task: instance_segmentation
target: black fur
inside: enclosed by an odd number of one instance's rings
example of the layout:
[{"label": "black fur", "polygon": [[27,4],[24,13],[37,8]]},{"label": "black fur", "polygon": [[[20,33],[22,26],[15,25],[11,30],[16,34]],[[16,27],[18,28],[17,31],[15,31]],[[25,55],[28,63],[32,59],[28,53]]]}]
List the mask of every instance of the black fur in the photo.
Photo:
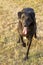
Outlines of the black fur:
[{"label": "black fur", "polygon": [[22,35],[23,27],[27,27],[28,28],[28,32],[26,36],[25,37],[29,40],[28,44],[29,42],[27,51],[26,55],[25,60],[28,59],[28,55],[29,51],[32,41],[33,35],[36,39],[37,35],[36,37],[36,31],[37,27],[36,24],[35,13],[33,9],[31,8],[25,8],[19,12],[18,13],[18,21],[19,19],[18,28],[19,38],[18,42],[20,42],[20,39],[24,47],[26,47],[26,45],[23,40],[23,37],[25,36]]}]

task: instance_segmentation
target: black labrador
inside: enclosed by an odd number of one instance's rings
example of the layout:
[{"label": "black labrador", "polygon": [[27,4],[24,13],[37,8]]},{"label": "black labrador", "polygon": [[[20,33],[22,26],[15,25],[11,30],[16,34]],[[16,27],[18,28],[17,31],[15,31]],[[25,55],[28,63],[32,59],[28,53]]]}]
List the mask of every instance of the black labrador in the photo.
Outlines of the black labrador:
[{"label": "black labrador", "polygon": [[36,31],[37,27],[36,24],[35,13],[33,9],[31,8],[26,8],[22,9],[19,13],[18,11],[18,21],[19,19],[18,28],[19,38],[18,42],[20,42],[21,41],[23,46],[26,47],[26,45],[24,41],[23,42],[23,37],[25,37],[29,40],[28,44],[29,42],[27,52],[25,58],[25,60],[28,59],[28,55],[29,51],[32,41],[33,35],[36,39],[37,35],[36,37]]}]

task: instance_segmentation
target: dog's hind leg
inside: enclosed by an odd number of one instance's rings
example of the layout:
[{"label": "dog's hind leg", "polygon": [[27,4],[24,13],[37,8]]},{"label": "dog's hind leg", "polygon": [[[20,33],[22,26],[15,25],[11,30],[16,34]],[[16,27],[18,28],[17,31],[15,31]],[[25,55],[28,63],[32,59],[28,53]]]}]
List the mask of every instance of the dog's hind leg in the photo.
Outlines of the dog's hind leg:
[{"label": "dog's hind leg", "polygon": [[20,36],[17,41],[17,43],[20,43]]},{"label": "dog's hind leg", "polygon": [[37,38],[36,32],[34,35],[35,38]]}]

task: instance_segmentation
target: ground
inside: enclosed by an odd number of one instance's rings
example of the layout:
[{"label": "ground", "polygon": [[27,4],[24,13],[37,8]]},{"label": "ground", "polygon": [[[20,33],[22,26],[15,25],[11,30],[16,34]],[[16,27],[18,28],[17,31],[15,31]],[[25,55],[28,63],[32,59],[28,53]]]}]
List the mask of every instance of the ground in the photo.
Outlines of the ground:
[{"label": "ground", "polygon": [[[43,65],[43,0],[0,0],[0,65]],[[25,49],[22,45],[22,43],[17,43],[18,35],[17,30],[18,20],[17,15],[18,11],[19,11],[24,8],[26,7],[32,7],[34,9],[36,16],[37,30],[37,39],[36,39],[33,37],[32,45],[31,46],[29,55],[29,59],[25,61],[23,59],[25,56],[27,50],[27,46]]]}]

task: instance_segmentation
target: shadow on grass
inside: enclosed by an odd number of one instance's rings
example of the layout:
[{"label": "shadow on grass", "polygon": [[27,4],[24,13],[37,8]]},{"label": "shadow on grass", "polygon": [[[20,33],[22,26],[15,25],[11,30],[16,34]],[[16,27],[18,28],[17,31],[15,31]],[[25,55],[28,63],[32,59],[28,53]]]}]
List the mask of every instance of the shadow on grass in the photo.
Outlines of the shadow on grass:
[{"label": "shadow on grass", "polygon": [[37,36],[37,40],[43,40],[43,36],[41,37],[42,36],[38,37]]},{"label": "shadow on grass", "polygon": [[30,55],[29,54],[29,59],[34,58],[38,58],[36,59],[43,57],[43,52],[37,52],[36,54]]}]

